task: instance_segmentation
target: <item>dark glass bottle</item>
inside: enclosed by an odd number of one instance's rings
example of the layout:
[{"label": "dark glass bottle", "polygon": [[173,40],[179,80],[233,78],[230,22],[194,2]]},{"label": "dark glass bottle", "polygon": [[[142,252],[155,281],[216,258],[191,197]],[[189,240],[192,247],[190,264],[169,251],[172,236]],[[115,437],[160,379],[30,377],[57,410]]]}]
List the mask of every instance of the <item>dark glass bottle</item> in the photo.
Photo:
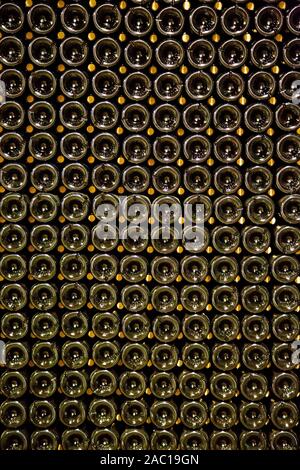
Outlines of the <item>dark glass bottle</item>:
[{"label": "dark glass bottle", "polygon": [[247,400],[256,402],[263,399],[266,395],[268,391],[268,381],[266,377],[262,374],[254,372],[247,372],[242,374],[240,382],[241,392],[242,394]]},{"label": "dark glass bottle", "polygon": [[243,402],[240,406],[240,421],[244,427],[250,430],[255,430],[263,428],[267,424],[268,420],[266,408],[264,404],[257,402],[255,403]]},{"label": "dark glass bottle", "polygon": [[279,429],[285,430],[294,428],[298,423],[298,412],[297,407],[294,402],[288,401],[290,402],[276,402],[271,405],[271,420],[274,426]]},{"label": "dark glass bottle", "polygon": [[213,374],[210,380],[210,390],[214,397],[218,400],[224,401],[231,400],[237,393],[238,386],[237,377],[232,373],[213,373]]},{"label": "dark glass bottle", "polygon": [[170,36],[175,36],[179,34],[182,30],[184,25],[184,18],[183,14],[180,9],[173,7],[175,6],[171,6],[163,9],[159,12],[156,18],[156,23],[158,31],[163,35]]},{"label": "dark glass bottle", "polygon": [[147,419],[148,410],[148,406],[145,401],[141,400],[130,400],[122,402],[121,411],[121,416],[123,421],[127,426],[131,426],[136,427],[141,426],[145,423]]},{"label": "dark glass bottle", "polygon": [[23,165],[11,163],[7,163],[9,164],[4,165],[1,172],[0,177],[0,181],[4,188],[8,191],[21,191],[25,186],[27,182],[27,176],[25,168]]},{"label": "dark glass bottle", "polygon": [[28,364],[29,360],[28,344],[19,342],[8,342],[5,347],[6,363],[7,368],[13,370],[18,370],[24,368]]},{"label": "dark glass bottle", "polygon": [[28,15],[28,22],[33,31],[38,34],[46,34],[50,32],[54,28],[56,20],[56,16],[54,11],[51,7],[44,4],[39,4],[34,6],[29,10]]},{"label": "dark glass bottle", "polygon": [[210,418],[212,422],[216,428],[225,430],[231,428],[236,423],[237,419],[237,413],[236,406],[231,403],[227,402],[217,402],[211,405],[210,412]]},{"label": "dark glass bottle", "polygon": [[150,387],[151,391],[156,398],[163,399],[168,399],[175,395],[176,389],[176,378],[174,374],[169,372],[154,372],[150,378]]},{"label": "dark glass bottle", "polygon": [[130,341],[141,341],[145,339],[148,335],[150,330],[150,326],[151,326],[149,318],[144,314],[136,313],[128,314],[123,317],[122,324],[122,330],[126,338]]},{"label": "dark glass bottle", "polygon": [[110,34],[116,31],[119,27],[121,23],[121,14],[119,9],[117,6],[107,3],[99,6],[95,11],[93,15],[93,20],[96,27],[100,32],[106,34]]},{"label": "dark glass bottle", "polygon": [[79,369],[83,367],[87,364],[88,360],[89,348],[86,342],[72,341],[68,341],[63,344],[61,351],[61,357],[64,363],[68,368],[73,369]]},{"label": "dark glass bottle", "polygon": [[292,372],[275,372],[272,379],[272,391],[276,397],[282,400],[287,400],[294,399],[297,395],[299,391],[299,383],[296,375]]},{"label": "dark glass bottle", "polygon": [[140,450],[144,451],[148,449],[149,444],[149,440],[148,435],[143,428],[136,429],[126,428],[120,437],[121,450],[125,450],[134,451]]},{"label": "dark glass bottle", "polygon": [[206,432],[202,430],[184,430],[181,435],[180,440],[180,449],[183,450],[195,451],[198,450],[208,450],[209,444],[209,440],[208,436]]},{"label": "dark glass bottle", "polygon": [[242,431],[241,435],[240,436],[240,446],[241,450],[266,450],[268,446],[267,441],[267,437],[265,433],[260,431]]},{"label": "dark glass bottle", "polygon": [[183,396],[188,399],[196,400],[202,397],[205,393],[207,384],[207,380],[205,375],[201,373],[184,370],[179,377],[179,388]]},{"label": "dark glass bottle", "polygon": [[274,430],[271,434],[270,437],[270,441],[271,449],[274,450],[296,450],[298,447],[298,438],[295,432],[285,430],[277,431]]},{"label": "dark glass bottle", "polygon": [[83,32],[86,28],[88,24],[89,16],[87,10],[81,5],[72,4],[66,6],[61,13],[61,21],[65,29],[69,32],[74,34],[78,34]]},{"label": "dark glass bottle", "polygon": [[163,430],[157,430],[152,433],[150,443],[151,450],[157,450],[161,451],[168,450],[176,450],[177,448],[177,436],[173,431]]}]

